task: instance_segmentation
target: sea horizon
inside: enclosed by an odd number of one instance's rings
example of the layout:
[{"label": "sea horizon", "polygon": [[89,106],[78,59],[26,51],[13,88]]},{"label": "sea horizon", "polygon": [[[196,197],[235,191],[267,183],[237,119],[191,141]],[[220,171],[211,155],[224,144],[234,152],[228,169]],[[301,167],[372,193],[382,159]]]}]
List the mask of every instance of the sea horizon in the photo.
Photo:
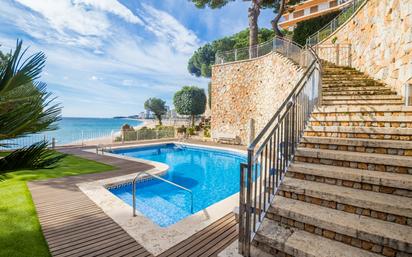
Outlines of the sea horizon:
[{"label": "sea horizon", "polygon": [[135,127],[137,127],[145,123],[141,120],[132,118],[126,118],[80,117],[65,117],[63,115],[57,123],[58,129],[30,135],[17,139],[7,141],[13,144],[13,148],[28,146],[34,143],[45,139],[50,142],[54,140],[57,145],[65,145],[87,140],[111,137],[120,132],[122,126],[126,124]]}]

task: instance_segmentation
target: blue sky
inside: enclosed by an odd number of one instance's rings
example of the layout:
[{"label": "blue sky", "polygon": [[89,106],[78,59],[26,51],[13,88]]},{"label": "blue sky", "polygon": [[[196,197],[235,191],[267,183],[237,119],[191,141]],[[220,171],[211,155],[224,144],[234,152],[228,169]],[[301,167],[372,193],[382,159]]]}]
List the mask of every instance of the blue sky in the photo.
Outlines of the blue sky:
[{"label": "blue sky", "polygon": [[[63,107],[63,116],[86,117],[107,117],[136,114],[143,110],[143,102],[150,97],[159,97],[165,99],[172,106],[173,93],[185,85],[195,85],[206,88],[208,80],[191,76],[187,71],[187,60],[198,47],[207,42],[239,31],[247,27],[247,9],[250,3],[239,0],[231,3],[220,10],[198,9],[187,0],[40,0],[1,0],[0,23],[0,43],[2,52],[14,48],[17,37],[23,39],[25,46],[30,46],[29,53],[43,51],[47,56],[47,63],[41,79],[48,84],[48,89],[54,93]],[[260,26],[269,27],[273,12],[265,9],[260,16]]]}]

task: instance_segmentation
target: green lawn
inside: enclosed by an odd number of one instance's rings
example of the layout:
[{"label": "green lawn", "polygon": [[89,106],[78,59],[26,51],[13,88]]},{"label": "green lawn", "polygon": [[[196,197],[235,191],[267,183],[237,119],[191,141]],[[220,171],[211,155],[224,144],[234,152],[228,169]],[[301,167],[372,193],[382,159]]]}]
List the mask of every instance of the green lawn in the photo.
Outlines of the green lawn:
[{"label": "green lawn", "polygon": [[107,171],[113,169],[111,166],[73,156],[66,156],[57,167],[52,169],[30,170],[24,170],[5,174],[4,181],[0,181],[0,257],[29,256],[37,257],[38,256],[50,256],[46,242],[42,234],[41,229],[32,200],[30,193],[26,185],[26,181],[43,179]]}]

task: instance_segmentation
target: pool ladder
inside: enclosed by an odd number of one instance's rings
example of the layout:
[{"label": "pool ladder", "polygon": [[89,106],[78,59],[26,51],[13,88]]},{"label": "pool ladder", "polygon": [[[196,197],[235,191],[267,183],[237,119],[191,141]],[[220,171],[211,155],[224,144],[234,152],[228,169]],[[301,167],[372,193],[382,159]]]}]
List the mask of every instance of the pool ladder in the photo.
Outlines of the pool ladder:
[{"label": "pool ladder", "polygon": [[178,188],[188,192],[190,194],[191,200],[191,212],[193,215],[193,204],[194,206],[193,197],[193,192],[189,189],[170,181],[163,178],[159,176],[145,172],[140,172],[140,173],[136,175],[136,176],[133,180],[132,186],[133,200],[133,215],[134,217],[137,216],[136,213],[136,184],[139,178],[143,176],[144,175],[152,177],[156,179],[158,179],[164,182],[174,186]]}]

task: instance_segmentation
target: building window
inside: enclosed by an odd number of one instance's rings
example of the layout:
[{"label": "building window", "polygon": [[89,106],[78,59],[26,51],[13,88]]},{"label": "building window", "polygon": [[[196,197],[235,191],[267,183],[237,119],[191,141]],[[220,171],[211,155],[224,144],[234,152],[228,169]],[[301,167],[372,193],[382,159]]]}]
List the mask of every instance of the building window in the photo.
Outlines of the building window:
[{"label": "building window", "polygon": [[333,0],[335,1],[330,1],[329,4],[330,8],[335,7],[339,4],[338,3],[337,0]]},{"label": "building window", "polygon": [[318,8],[319,10],[318,5],[314,6],[313,5],[310,9],[310,13],[313,13],[318,12]]},{"label": "building window", "polygon": [[304,15],[304,10],[299,10],[301,11],[297,11],[293,13],[293,17],[296,18],[300,17]]}]

